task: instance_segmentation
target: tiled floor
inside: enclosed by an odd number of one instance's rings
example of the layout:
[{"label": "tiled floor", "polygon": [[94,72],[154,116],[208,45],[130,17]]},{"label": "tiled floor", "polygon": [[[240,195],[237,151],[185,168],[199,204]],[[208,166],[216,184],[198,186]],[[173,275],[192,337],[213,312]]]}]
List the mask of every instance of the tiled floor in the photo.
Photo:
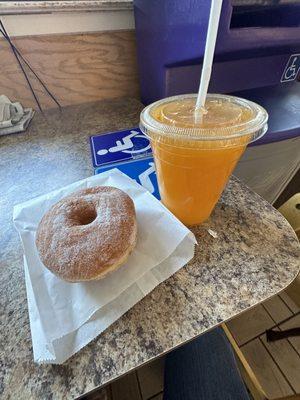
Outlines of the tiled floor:
[{"label": "tiled floor", "polygon": [[163,385],[163,381],[164,359],[162,358],[140,368],[138,370],[131,373],[116,381],[107,387],[87,397],[87,400],[162,400]]},{"label": "tiled floor", "polygon": [[[266,342],[265,330],[277,326],[281,330],[288,329],[292,327],[300,327],[300,309],[285,292],[275,297],[232,320],[227,325],[255,374],[259,382],[270,399],[291,395],[296,393],[300,394],[300,337],[285,339],[271,343]],[[163,377],[164,359],[159,359],[116,381],[107,387],[89,396],[87,400],[162,400],[163,386]]]}]

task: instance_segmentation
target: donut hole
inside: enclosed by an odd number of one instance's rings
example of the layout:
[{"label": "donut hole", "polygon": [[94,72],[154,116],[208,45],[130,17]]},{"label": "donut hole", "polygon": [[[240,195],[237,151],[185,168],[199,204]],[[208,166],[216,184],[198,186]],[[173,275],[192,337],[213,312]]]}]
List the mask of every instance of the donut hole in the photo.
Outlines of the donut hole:
[{"label": "donut hole", "polygon": [[95,209],[87,209],[85,210],[81,210],[81,213],[78,215],[77,220],[78,225],[86,225],[90,224],[97,218],[97,214]]},{"label": "donut hole", "polygon": [[86,202],[81,202],[78,204],[72,204],[67,215],[67,218],[70,223],[70,226],[83,226],[91,224],[97,217],[97,213],[95,208],[93,204],[85,203]]}]

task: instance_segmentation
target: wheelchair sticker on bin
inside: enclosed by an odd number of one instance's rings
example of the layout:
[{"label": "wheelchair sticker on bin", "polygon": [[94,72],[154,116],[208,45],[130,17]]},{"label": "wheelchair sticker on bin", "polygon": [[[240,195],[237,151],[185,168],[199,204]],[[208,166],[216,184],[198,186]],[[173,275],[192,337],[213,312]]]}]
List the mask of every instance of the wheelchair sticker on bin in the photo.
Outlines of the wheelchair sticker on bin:
[{"label": "wheelchair sticker on bin", "polygon": [[100,167],[95,170],[95,174],[107,171],[111,169],[116,168],[130,177],[135,180],[157,198],[160,199],[155,169],[155,165],[152,157],[121,163],[117,163],[107,166]]},{"label": "wheelchair sticker on bin", "polygon": [[283,73],[281,78],[281,82],[287,82],[292,81],[296,79],[300,69],[300,54],[294,54],[292,55],[291,55],[286,65]]},{"label": "wheelchair sticker on bin", "polygon": [[93,157],[94,168],[108,163],[113,163],[133,159],[143,158],[152,154],[150,143],[147,137],[141,132],[139,128],[133,128],[135,129],[110,133],[103,135],[93,136],[90,138]]}]

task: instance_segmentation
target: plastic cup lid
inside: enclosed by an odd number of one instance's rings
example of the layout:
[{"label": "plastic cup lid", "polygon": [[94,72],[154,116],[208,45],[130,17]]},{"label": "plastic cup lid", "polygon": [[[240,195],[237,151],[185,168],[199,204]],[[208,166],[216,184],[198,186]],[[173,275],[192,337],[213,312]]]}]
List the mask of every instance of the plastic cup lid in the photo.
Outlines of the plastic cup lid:
[{"label": "plastic cup lid", "polygon": [[190,94],[167,98],[156,102],[148,106],[142,111],[140,125],[142,131],[152,139],[173,138],[171,139],[208,141],[232,139],[246,137],[248,142],[254,141],[263,135],[267,129],[267,125],[268,115],[265,109],[253,102],[238,97],[215,94],[208,94],[206,99],[205,108],[199,119],[195,113],[196,94]]}]

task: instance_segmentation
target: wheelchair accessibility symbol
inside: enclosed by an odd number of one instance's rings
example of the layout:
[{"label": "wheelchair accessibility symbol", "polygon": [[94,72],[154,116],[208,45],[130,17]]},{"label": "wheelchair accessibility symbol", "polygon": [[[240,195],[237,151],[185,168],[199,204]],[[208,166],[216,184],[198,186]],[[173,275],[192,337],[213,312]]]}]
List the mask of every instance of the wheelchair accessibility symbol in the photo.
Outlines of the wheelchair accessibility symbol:
[{"label": "wheelchair accessibility symbol", "polygon": [[149,162],[149,168],[142,172],[138,177],[140,184],[152,194],[154,194],[155,190],[155,188],[152,181],[151,181],[150,177],[154,172],[155,174],[155,167],[154,162]]},{"label": "wheelchair accessibility symbol", "polygon": [[117,163],[107,166],[100,167],[95,170],[95,174],[107,171],[111,169],[116,168],[130,177],[140,184],[152,194],[157,198],[160,199],[157,180],[156,175],[155,166],[152,156],[147,158],[121,163]]},{"label": "wheelchair accessibility symbol", "polygon": [[291,55],[286,66],[282,76],[280,82],[285,82],[292,81],[296,79],[299,71],[300,69],[300,54],[294,54],[292,55]]},{"label": "wheelchair accessibility symbol", "polygon": [[139,132],[134,130],[132,130],[129,135],[125,136],[121,141],[117,139],[115,146],[111,147],[108,149],[101,149],[97,151],[98,156],[99,155],[106,155],[108,152],[113,153],[118,152],[122,152],[132,154],[136,154],[143,153],[149,149],[151,147],[149,142],[147,138],[148,143],[145,147],[136,149],[134,147],[134,143],[133,138],[139,138],[146,139],[146,137]]},{"label": "wheelchair accessibility symbol", "polygon": [[147,137],[138,128],[130,130],[115,132],[113,133],[91,137],[91,145],[92,149],[94,166],[96,167],[102,165],[113,162],[123,161],[131,159],[135,159],[151,155],[152,153],[150,143]]}]

